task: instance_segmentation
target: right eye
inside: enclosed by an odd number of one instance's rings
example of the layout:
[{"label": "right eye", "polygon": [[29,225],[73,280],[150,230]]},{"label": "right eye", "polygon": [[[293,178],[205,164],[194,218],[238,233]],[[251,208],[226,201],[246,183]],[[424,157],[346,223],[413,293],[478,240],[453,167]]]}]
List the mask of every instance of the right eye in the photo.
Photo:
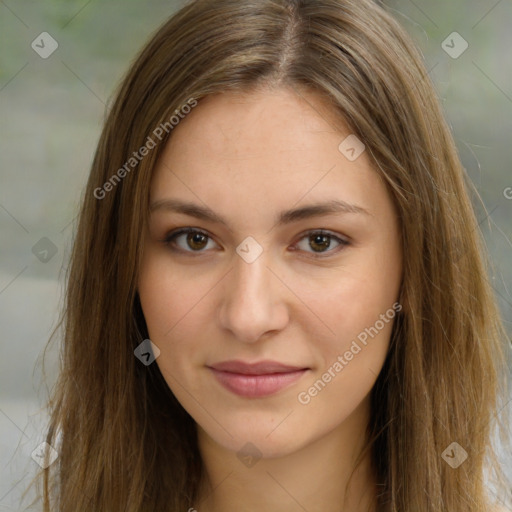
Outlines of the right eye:
[{"label": "right eye", "polygon": [[[206,233],[200,230],[188,227],[189,228],[181,228],[166,235],[162,242],[172,250],[175,251],[191,253],[195,253],[206,252],[201,250],[207,247],[208,239],[212,238]],[[179,245],[178,240],[185,235],[187,236],[182,239],[185,245]]]}]

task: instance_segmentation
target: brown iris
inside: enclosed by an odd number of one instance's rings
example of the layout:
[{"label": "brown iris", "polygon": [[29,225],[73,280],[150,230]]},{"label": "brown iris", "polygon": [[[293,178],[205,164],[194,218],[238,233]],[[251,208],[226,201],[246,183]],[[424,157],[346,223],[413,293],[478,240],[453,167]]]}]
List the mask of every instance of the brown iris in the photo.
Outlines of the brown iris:
[{"label": "brown iris", "polygon": [[191,249],[200,250],[206,246],[207,242],[208,236],[200,233],[195,232],[191,232],[187,234],[187,243]]},{"label": "brown iris", "polygon": [[309,236],[309,240],[312,245],[311,246],[315,251],[316,252],[322,252],[321,250],[317,251],[315,250],[314,246],[316,245],[320,246],[321,249],[328,249],[330,244],[330,238],[332,238],[328,235],[320,234],[314,234]]}]

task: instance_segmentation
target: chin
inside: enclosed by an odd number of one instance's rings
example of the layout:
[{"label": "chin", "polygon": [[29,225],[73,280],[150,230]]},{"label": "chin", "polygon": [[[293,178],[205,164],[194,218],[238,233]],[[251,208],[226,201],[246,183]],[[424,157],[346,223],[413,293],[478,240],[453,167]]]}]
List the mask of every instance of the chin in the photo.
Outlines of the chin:
[{"label": "chin", "polygon": [[211,423],[205,428],[199,424],[199,430],[214,442],[225,449],[233,452],[238,456],[243,456],[245,451],[248,454],[264,458],[277,458],[289,455],[308,444],[308,437],[304,431],[294,432],[283,424],[279,425],[279,421],[257,421],[254,413],[251,420],[243,419],[232,421],[227,421],[229,434],[216,425],[212,428]]}]

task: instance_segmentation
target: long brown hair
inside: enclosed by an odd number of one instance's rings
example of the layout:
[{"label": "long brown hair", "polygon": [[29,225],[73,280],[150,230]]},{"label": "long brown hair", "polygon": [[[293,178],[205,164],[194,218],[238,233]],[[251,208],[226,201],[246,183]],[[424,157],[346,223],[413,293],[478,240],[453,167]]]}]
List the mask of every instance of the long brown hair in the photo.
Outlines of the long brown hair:
[{"label": "long brown hair", "polygon": [[[44,511],[184,511],[193,505],[202,475],[195,423],[174,397],[155,364],[145,367],[134,355],[134,350],[148,335],[137,292],[138,269],[144,242],[152,170],[174,128],[169,121],[196,100],[200,109],[202,97],[231,90],[249,91],[264,84],[318,92],[365,145],[376,171],[382,176],[399,211],[405,257],[400,302],[404,308],[394,327],[388,356],[372,392],[372,411],[365,451],[370,450],[378,486],[378,511],[395,512],[488,512],[491,501],[485,485],[485,467],[491,468],[498,483],[505,480],[490,439],[496,425],[501,426],[502,441],[506,442],[506,417],[500,417],[500,391],[507,398],[508,386],[505,349],[509,344],[488,281],[488,271],[463,168],[422,59],[408,35],[382,7],[369,0],[190,0],[162,26],[138,55],[119,88],[103,129],[83,198],[69,272],[65,309],[62,316],[63,338],[60,376],[49,404],[51,415],[47,441],[60,453],[56,462],[41,473]],[[442,455],[454,441],[467,452],[468,459],[455,470]],[[142,159],[126,164],[150,138],[156,143]],[[156,141],[155,129],[166,126],[164,135]]]}]

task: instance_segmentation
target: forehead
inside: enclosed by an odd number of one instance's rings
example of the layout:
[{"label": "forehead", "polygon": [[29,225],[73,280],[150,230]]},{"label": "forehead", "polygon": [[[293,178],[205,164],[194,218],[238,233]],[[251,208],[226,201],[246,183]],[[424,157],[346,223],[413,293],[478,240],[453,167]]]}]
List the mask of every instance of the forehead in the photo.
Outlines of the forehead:
[{"label": "forehead", "polygon": [[352,203],[376,203],[379,194],[386,193],[365,152],[352,162],[339,149],[340,143],[352,134],[339,117],[333,115],[332,108],[318,93],[308,92],[298,93],[291,89],[263,89],[250,93],[224,93],[205,98],[175,127],[154,171],[151,192],[152,202],[162,200],[170,195],[208,204],[237,204],[242,209],[254,209],[262,211],[274,205],[276,210],[284,209],[303,200],[309,202],[337,198]]},{"label": "forehead", "polygon": [[238,157],[242,159],[268,158],[284,152],[313,155],[320,148],[320,144],[324,139],[326,148],[331,141],[325,138],[326,133],[333,135],[340,132],[350,133],[340,117],[333,115],[332,108],[317,92],[298,92],[291,88],[281,88],[277,89],[261,88],[251,92],[228,92],[207,97],[187,116],[173,132],[167,148],[169,152],[174,153],[174,148],[179,145],[179,152],[193,148],[201,155]]}]

